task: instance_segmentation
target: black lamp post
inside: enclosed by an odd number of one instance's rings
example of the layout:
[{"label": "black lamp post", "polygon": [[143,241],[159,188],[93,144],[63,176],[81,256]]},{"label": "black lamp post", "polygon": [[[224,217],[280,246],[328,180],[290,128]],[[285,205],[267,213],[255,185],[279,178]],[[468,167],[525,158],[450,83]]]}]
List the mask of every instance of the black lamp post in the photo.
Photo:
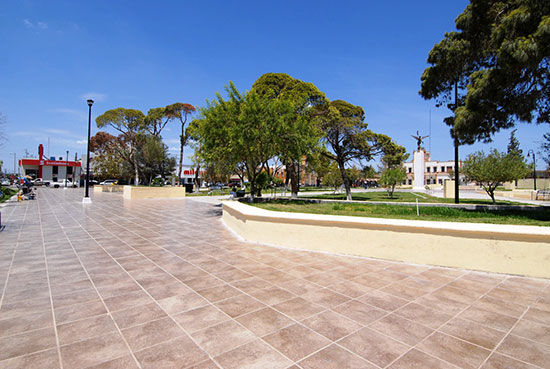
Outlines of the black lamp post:
[{"label": "black lamp post", "polygon": [[87,101],[89,108],[88,131],[87,152],[86,171],[85,192],[85,196],[83,200],[83,203],[91,203],[91,200],[89,196],[89,182],[90,160],[90,142],[91,120],[91,108],[94,102],[92,99],[88,99]]},{"label": "black lamp post", "polygon": [[530,157],[531,153],[533,157],[533,172],[534,188],[535,192],[537,190],[536,185],[536,159],[535,152],[531,149],[530,149],[527,156]]},{"label": "black lamp post", "polygon": [[69,152],[67,149],[66,154],[66,162],[65,179],[65,189],[67,186],[68,170],[68,156]]}]

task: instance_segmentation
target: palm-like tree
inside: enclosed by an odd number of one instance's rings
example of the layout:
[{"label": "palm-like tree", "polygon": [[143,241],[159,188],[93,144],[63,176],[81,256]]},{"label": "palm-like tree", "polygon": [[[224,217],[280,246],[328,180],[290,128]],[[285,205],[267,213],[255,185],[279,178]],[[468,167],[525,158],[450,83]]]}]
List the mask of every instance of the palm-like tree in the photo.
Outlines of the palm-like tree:
[{"label": "palm-like tree", "polygon": [[180,146],[179,168],[178,171],[178,179],[181,180],[182,169],[183,159],[183,153],[184,147],[187,142],[188,136],[185,132],[185,125],[187,121],[188,115],[189,115],[196,111],[196,109],[193,105],[186,103],[180,103],[179,102],[166,106],[165,111],[165,115],[170,119],[179,119],[181,123]]}]

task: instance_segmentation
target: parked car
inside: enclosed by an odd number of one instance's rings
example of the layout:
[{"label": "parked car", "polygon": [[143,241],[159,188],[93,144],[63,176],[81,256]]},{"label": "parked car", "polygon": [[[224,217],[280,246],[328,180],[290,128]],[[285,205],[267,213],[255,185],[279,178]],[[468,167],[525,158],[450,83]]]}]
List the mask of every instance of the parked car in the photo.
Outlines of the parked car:
[{"label": "parked car", "polygon": [[50,186],[51,182],[47,180],[43,180],[42,178],[37,178],[34,180],[30,182],[35,186],[41,186],[43,185],[47,187]]},{"label": "parked car", "polygon": [[71,181],[72,180],[66,179],[68,180],[63,179],[60,181],[51,182],[50,185],[51,186],[54,188],[66,187],[70,187],[74,188],[78,187],[78,184]]},{"label": "parked car", "polygon": [[119,182],[117,180],[113,179],[110,179],[103,181],[98,184],[102,185],[115,185]]},{"label": "parked car", "polygon": [[10,180],[8,179],[2,179],[0,183],[3,186],[10,186],[11,184]]}]

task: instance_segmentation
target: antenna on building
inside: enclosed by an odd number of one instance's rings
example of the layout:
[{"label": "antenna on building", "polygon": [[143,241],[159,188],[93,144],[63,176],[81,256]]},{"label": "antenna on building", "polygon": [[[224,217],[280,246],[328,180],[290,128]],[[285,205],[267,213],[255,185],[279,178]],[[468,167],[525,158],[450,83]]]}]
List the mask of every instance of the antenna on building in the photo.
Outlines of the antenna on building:
[{"label": "antenna on building", "polygon": [[432,141],[431,136],[432,136],[431,129],[431,107],[429,110],[429,150],[428,150],[431,154],[431,139]]}]

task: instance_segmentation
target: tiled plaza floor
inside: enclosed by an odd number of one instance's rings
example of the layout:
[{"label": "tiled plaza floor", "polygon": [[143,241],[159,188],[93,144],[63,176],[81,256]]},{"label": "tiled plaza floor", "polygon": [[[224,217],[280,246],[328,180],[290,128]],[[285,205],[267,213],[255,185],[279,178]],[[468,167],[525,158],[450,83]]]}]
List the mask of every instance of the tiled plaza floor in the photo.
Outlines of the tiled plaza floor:
[{"label": "tiled plaza floor", "polygon": [[455,368],[516,369],[550,368],[550,281],[330,255],[273,248],[239,241],[222,225],[220,206],[188,200],[156,201],[123,201],[121,194],[107,193],[98,195],[90,206],[81,205],[82,190],[40,189],[37,200],[8,205],[1,210],[6,229],[0,236],[0,368],[155,368],[223,368],[302,369],[386,368],[448,369]]}]

